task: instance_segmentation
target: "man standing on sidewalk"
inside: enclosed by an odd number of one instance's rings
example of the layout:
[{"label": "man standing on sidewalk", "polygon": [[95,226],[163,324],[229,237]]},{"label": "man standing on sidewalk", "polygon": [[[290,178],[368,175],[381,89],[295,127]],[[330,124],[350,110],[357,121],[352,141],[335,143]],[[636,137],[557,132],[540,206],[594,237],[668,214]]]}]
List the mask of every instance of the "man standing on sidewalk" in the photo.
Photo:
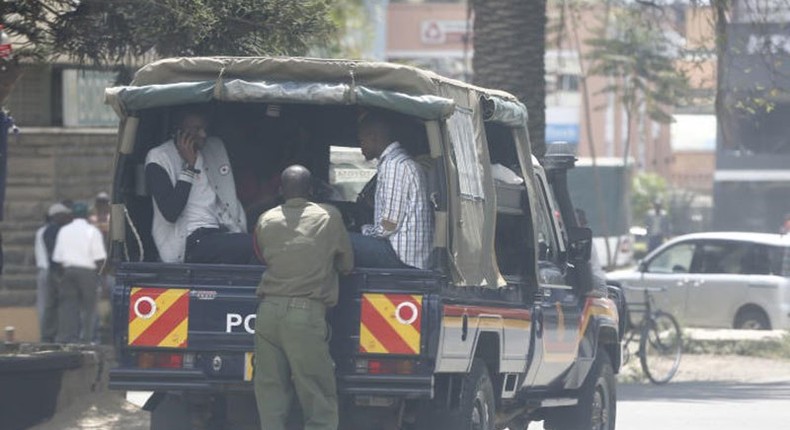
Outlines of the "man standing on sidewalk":
[{"label": "man standing on sidewalk", "polygon": [[93,340],[94,320],[97,299],[96,292],[98,270],[107,256],[101,231],[87,222],[88,208],[85,203],[75,203],[72,210],[75,219],[59,231],[52,260],[63,266],[63,275],[60,287],[58,314],[59,323],[57,341],[65,343],[81,342],[87,343]]},{"label": "man standing on sidewalk", "polygon": [[58,234],[61,228],[72,221],[71,209],[62,203],[56,203],[51,206],[48,211],[48,216],[50,221],[42,233],[42,239],[48,261],[47,278],[43,317],[42,317],[41,340],[44,343],[50,343],[55,342],[58,330],[58,314],[60,281],[62,276],[62,267],[57,263],[52,260]]},{"label": "man standing on sidewalk", "polygon": [[326,310],[336,305],[339,293],[338,273],[349,273],[353,267],[353,251],[340,213],[334,207],[308,202],[311,192],[311,174],[306,168],[296,165],[284,169],[281,179],[281,189],[285,203],[263,214],[257,224],[255,233],[256,253],[268,265],[256,292],[262,299],[258,309],[255,330],[256,361],[254,385],[261,425],[265,430],[284,430],[294,396],[298,399],[304,418],[304,428],[314,430],[336,430],[338,425],[338,409],[334,367],[329,351]]}]

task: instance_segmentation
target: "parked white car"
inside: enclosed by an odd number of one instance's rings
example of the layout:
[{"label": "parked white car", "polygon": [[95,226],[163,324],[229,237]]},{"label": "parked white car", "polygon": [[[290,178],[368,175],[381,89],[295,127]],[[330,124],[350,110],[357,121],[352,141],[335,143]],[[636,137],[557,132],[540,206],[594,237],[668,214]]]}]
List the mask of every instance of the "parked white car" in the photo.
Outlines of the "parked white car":
[{"label": "parked white car", "polygon": [[[607,273],[607,279],[632,287],[650,287],[657,307],[674,314],[682,326],[722,328],[765,329],[790,329],[790,235],[734,232],[709,232],[680,236],[669,241],[646,256],[635,269]],[[643,292],[625,288],[628,303],[644,302]]]}]

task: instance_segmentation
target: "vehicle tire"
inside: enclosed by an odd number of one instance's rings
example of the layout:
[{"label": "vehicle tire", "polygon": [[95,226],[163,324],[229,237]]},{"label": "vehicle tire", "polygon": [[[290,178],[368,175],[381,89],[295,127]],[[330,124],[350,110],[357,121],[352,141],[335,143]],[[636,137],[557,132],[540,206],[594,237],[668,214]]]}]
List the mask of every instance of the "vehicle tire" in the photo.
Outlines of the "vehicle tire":
[{"label": "vehicle tire", "polygon": [[546,429],[557,430],[614,430],[616,418],[616,389],[614,372],[609,356],[603,349],[599,349],[593,366],[579,392],[578,403],[574,406],[549,409],[544,425]]},{"label": "vehicle tire", "polygon": [[739,329],[762,330],[771,330],[771,325],[764,311],[759,308],[744,308],[739,311],[735,319],[734,328]]},{"label": "vehicle tire", "polygon": [[656,384],[663,384],[669,382],[677,371],[680,363],[682,351],[682,339],[679,325],[676,320],[671,314],[657,310],[645,324],[640,335],[639,354],[641,367],[650,381]]},{"label": "vehicle tire", "polygon": [[457,402],[457,407],[449,410],[445,408],[434,408],[419,418],[418,423],[414,427],[420,430],[495,430],[495,401],[492,381],[484,362],[479,359],[474,359],[470,372],[462,377],[461,384],[460,397]]}]

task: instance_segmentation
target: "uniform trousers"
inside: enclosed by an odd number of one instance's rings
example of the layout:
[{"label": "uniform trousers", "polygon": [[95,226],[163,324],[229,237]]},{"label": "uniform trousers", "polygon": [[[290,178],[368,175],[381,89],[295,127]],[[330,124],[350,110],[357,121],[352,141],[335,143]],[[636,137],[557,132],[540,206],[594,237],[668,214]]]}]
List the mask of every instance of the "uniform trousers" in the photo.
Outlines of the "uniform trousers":
[{"label": "uniform trousers", "polygon": [[266,296],[259,305],[255,327],[255,352],[254,387],[261,425],[263,430],[285,430],[292,402],[296,397],[302,410],[305,430],[338,430],[338,405],[334,366],[329,350],[328,327],[325,318],[326,309],[323,303],[312,299]]}]

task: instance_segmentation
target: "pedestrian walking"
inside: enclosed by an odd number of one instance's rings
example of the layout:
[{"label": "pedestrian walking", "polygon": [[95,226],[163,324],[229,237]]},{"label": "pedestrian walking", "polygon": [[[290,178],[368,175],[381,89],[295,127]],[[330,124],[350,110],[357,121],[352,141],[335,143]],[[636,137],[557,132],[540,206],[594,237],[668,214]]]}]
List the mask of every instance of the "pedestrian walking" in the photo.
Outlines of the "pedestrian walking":
[{"label": "pedestrian walking", "polygon": [[338,425],[338,407],[334,366],[329,350],[328,327],[325,319],[327,309],[336,305],[339,293],[338,273],[348,273],[353,267],[353,253],[349,237],[339,212],[331,206],[315,204],[308,200],[311,193],[311,173],[303,166],[291,166],[282,171],[281,188],[285,203],[266,212],[259,218],[255,233],[255,250],[268,266],[256,291],[262,300],[258,308],[255,329],[255,366],[254,385],[261,425],[265,430],[285,430],[288,416],[294,399],[298,400],[304,419],[304,428],[314,430],[336,430]]},{"label": "pedestrian walking", "polygon": [[42,240],[46,257],[47,264],[46,291],[44,295],[44,305],[41,329],[41,341],[45,343],[50,343],[56,340],[58,325],[59,287],[62,274],[62,267],[52,259],[58,233],[63,226],[71,222],[71,209],[62,203],[55,203],[48,210],[48,216],[50,221],[42,232]]},{"label": "pedestrian walking", "polygon": [[59,231],[52,260],[62,265],[63,273],[59,294],[58,318],[59,324],[57,338],[58,342],[71,343],[79,342],[86,343],[93,341],[94,319],[96,308],[96,291],[98,270],[106,257],[106,253],[101,232],[87,221],[88,209],[86,204],[77,201],[71,209],[75,219]]},{"label": "pedestrian walking", "polygon": [[663,208],[662,201],[657,199],[653,202],[653,206],[652,210],[648,212],[645,222],[648,240],[648,252],[650,252],[661,245],[670,232],[669,219],[667,213]]}]

